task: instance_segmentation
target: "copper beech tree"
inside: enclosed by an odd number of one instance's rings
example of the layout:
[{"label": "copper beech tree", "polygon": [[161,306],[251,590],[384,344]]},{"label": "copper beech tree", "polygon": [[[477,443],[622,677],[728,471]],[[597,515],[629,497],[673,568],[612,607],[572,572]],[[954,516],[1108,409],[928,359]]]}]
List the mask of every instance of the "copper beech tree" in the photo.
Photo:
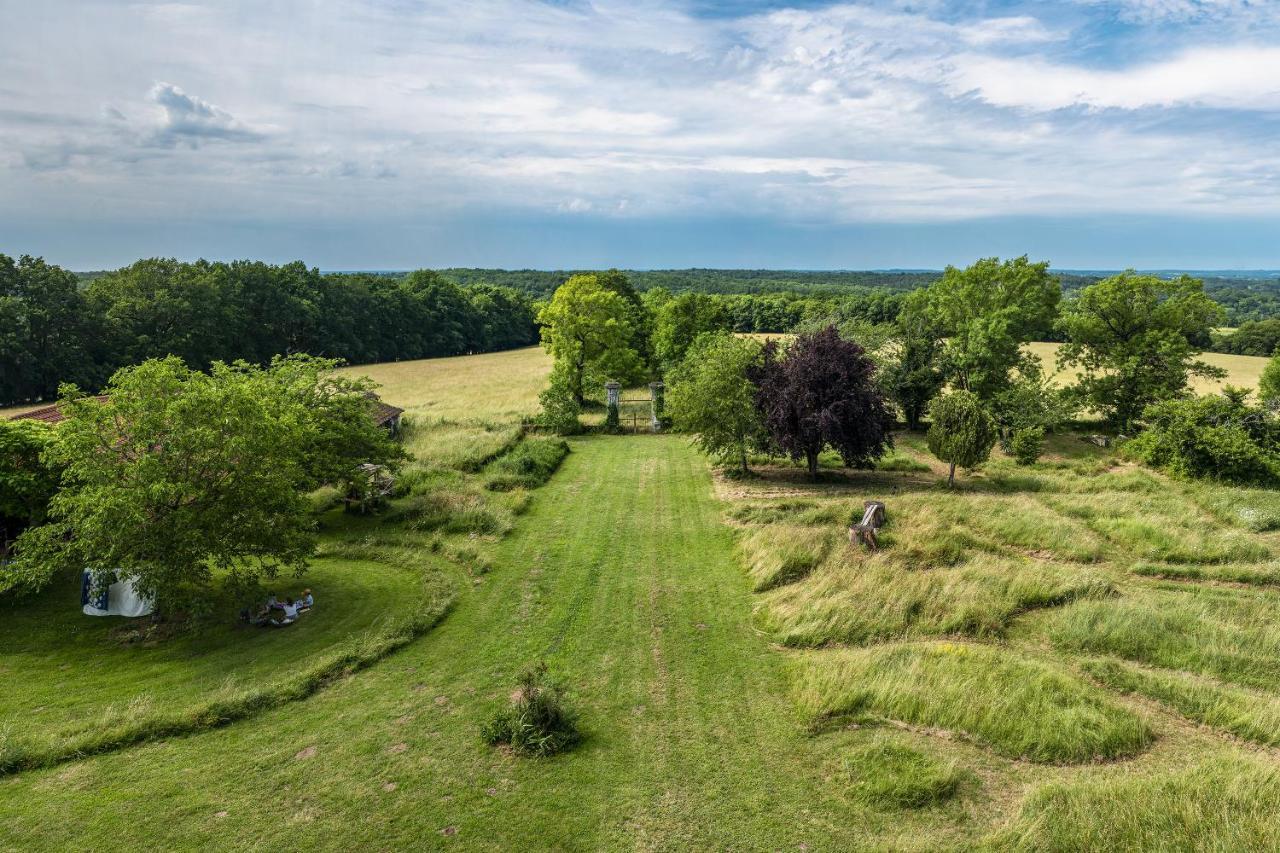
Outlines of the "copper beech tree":
[{"label": "copper beech tree", "polygon": [[836,451],[849,467],[871,467],[893,443],[890,431],[893,420],[876,380],[876,366],[859,344],[842,339],[834,325],[812,334],[798,336],[783,355],[773,340],[764,345],[761,364],[751,372],[758,388],[757,403],[766,429],[775,444],[793,460],[805,459],[810,477],[818,478],[818,456],[827,446]]}]

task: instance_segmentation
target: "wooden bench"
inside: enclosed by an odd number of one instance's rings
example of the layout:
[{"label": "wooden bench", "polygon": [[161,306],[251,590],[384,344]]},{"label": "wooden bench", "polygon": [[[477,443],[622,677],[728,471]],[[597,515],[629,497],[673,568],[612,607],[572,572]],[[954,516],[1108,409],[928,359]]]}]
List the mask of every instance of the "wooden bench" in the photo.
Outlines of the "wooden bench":
[{"label": "wooden bench", "polygon": [[864,505],[864,514],[860,522],[849,526],[849,540],[851,545],[856,544],[866,546],[869,550],[874,551],[878,548],[877,536],[879,528],[886,522],[886,508],[884,502],[874,501],[866,501]]}]

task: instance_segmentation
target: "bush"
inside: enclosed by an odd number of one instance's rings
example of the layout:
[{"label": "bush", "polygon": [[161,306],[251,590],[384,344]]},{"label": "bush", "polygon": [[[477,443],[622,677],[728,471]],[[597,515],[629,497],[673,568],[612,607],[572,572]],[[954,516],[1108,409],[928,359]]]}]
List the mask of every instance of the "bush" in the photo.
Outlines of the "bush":
[{"label": "bush", "polygon": [[547,756],[561,752],[575,745],[581,739],[576,723],[576,715],[567,707],[564,688],[550,678],[544,662],[521,673],[518,687],[507,706],[498,711],[483,729],[483,738],[491,745],[505,744],[518,753],[528,755]]},{"label": "bush", "polygon": [[510,491],[517,488],[536,488],[548,481],[570,451],[567,443],[559,439],[535,438],[524,441],[509,453],[490,464],[486,481],[486,488],[492,491]]},{"label": "bush", "polygon": [[536,424],[560,435],[572,435],[580,433],[582,429],[579,419],[581,408],[575,399],[567,374],[560,370],[554,370],[551,376],[549,386],[538,395],[541,409],[536,418]]},{"label": "bush", "polygon": [[1040,427],[1027,427],[1013,431],[1010,441],[1010,451],[1016,462],[1021,465],[1030,465],[1037,461],[1042,454],[1045,434],[1044,429]]},{"label": "bush", "polygon": [[1126,450],[1150,465],[1180,478],[1209,478],[1231,483],[1269,485],[1280,483],[1280,422],[1266,409],[1249,405],[1241,394],[1208,396],[1167,401],[1151,405],[1143,413],[1149,429],[1126,445]]}]

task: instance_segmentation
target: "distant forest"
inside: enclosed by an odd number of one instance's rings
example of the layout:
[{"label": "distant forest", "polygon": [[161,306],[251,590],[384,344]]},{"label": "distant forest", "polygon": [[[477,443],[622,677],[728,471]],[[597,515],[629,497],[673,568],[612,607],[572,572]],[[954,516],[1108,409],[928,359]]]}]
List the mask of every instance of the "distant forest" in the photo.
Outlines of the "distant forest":
[{"label": "distant forest", "polygon": [[[73,273],[35,258],[13,259],[0,254],[0,406],[52,399],[61,381],[96,390],[118,367],[173,353],[194,366],[241,359],[262,365],[278,354],[306,352],[357,364],[465,354],[532,345],[540,339],[536,319],[539,304],[576,271],[505,270],[456,268],[395,273],[372,272],[326,273],[299,262],[277,265],[251,261],[186,263],[170,259],[144,259],[120,270]],[[626,272],[635,290],[710,293],[726,327],[739,332],[782,332],[828,320],[881,324],[895,321],[904,295],[939,278],[937,271],[808,271],[687,269]],[[1215,336],[1215,350],[1268,356],[1280,342],[1280,279],[1225,273],[1204,278],[1207,293],[1226,308],[1229,326],[1241,326],[1239,333]],[[1059,273],[1067,297],[1106,273]]]},{"label": "distant forest", "polygon": [[[926,270],[846,271],[728,270],[695,268],[683,270],[625,271],[634,286],[639,292],[660,286],[675,293],[689,291],[719,294],[789,294],[819,296],[837,296],[853,293],[866,294],[874,291],[900,293],[926,286],[941,276],[939,272]],[[1192,274],[1204,281],[1206,292],[1227,310],[1229,326],[1238,326],[1246,322],[1280,318],[1280,276],[1258,273],[1220,272],[1213,275]],[[563,270],[559,271],[447,268],[438,271],[446,278],[462,285],[484,282],[509,287],[537,298],[547,297],[571,275],[591,270]],[[1113,273],[1100,271],[1058,273],[1066,296]]]}]

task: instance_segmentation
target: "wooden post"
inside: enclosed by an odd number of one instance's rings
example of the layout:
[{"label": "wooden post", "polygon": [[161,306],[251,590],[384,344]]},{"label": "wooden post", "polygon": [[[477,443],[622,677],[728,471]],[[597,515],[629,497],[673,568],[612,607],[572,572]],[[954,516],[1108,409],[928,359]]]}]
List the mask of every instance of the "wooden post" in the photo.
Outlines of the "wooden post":
[{"label": "wooden post", "polygon": [[621,385],[615,381],[608,381],[605,386],[607,394],[607,409],[606,428],[614,431],[618,430],[620,426],[619,419],[619,396]]}]

